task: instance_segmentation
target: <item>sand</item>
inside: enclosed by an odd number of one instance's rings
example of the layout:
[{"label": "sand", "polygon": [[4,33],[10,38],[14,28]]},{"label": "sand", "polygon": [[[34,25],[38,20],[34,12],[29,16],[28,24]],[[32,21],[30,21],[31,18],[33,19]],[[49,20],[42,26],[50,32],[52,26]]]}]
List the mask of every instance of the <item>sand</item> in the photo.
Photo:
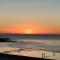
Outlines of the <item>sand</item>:
[{"label": "sand", "polygon": [[[36,57],[40,58],[53,59],[60,60],[60,53],[55,53],[55,55],[53,55],[53,52],[41,50],[29,49],[25,49],[25,50],[19,48],[15,48],[7,46],[0,46],[0,53],[2,53],[6,51],[12,51],[6,54],[10,54],[15,55],[23,56]],[[45,52],[45,56],[43,58],[42,54],[44,54]],[[20,49],[20,51],[18,50]]]}]

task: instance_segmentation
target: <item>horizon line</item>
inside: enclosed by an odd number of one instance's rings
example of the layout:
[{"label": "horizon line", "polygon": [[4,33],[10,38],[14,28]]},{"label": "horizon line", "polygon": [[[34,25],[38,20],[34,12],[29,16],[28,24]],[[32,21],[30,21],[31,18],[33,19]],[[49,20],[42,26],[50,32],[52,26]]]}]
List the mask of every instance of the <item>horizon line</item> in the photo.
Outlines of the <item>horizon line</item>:
[{"label": "horizon line", "polygon": [[13,33],[0,33],[1,34],[12,34],[23,35],[60,35],[60,34],[51,34],[53,33],[49,34],[51,33],[45,34],[25,34]]}]

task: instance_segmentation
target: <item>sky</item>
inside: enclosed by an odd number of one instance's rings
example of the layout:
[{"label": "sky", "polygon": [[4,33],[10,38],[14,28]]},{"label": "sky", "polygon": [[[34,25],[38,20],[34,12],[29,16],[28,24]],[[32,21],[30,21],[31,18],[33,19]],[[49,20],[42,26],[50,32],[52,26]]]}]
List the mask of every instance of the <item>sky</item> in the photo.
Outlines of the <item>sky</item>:
[{"label": "sky", "polygon": [[0,33],[12,33],[27,34],[60,34],[60,1],[58,0],[0,0]]}]

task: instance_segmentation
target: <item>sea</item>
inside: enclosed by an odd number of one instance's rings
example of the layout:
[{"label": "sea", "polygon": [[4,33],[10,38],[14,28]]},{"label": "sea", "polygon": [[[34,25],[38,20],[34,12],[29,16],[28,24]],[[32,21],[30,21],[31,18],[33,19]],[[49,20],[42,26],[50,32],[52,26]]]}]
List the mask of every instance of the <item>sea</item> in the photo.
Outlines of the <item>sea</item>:
[{"label": "sea", "polygon": [[0,42],[0,46],[3,46],[1,45],[6,46],[4,45],[8,46],[7,45],[12,47],[26,49],[33,49],[40,50],[49,51],[53,52],[51,51],[58,53],[59,53],[58,56],[59,56],[58,59],[55,60],[60,60],[59,57],[60,57],[60,34],[0,34],[0,38],[9,38],[11,41],[15,41],[13,42],[6,42],[4,43]]}]

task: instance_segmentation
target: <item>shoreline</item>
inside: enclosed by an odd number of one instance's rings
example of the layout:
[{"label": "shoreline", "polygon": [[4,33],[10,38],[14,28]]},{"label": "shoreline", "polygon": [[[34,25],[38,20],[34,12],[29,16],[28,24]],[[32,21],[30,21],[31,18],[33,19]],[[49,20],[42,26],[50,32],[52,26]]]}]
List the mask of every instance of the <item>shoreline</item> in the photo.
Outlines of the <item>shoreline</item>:
[{"label": "shoreline", "polygon": [[[46,54],[45,57],[44,57],[45,59],[56,59],[57,57],[56,56],[58,56],[58,54],[56,54],[57,52],[55,52],[51,50],[45,50],[45,49],[31,49],[30,47],[29,49],[21,49],[21,48],[15,48],[15,47],[11,47],[11,46],[0,46],[1,48],[0,48],[0,54],[17,55],[17,56],[27,56],[27,57],[42,58],[42,53],[44,54],[44,53]],[[60,52],[58,52],[60,54]],[[55,54],[55,56],[53,56]],[[58,57],[58,58],[60,58]],[[55,57],[56,57],[56,58]],[[29,60],[29,59],[28,60]]]}]

